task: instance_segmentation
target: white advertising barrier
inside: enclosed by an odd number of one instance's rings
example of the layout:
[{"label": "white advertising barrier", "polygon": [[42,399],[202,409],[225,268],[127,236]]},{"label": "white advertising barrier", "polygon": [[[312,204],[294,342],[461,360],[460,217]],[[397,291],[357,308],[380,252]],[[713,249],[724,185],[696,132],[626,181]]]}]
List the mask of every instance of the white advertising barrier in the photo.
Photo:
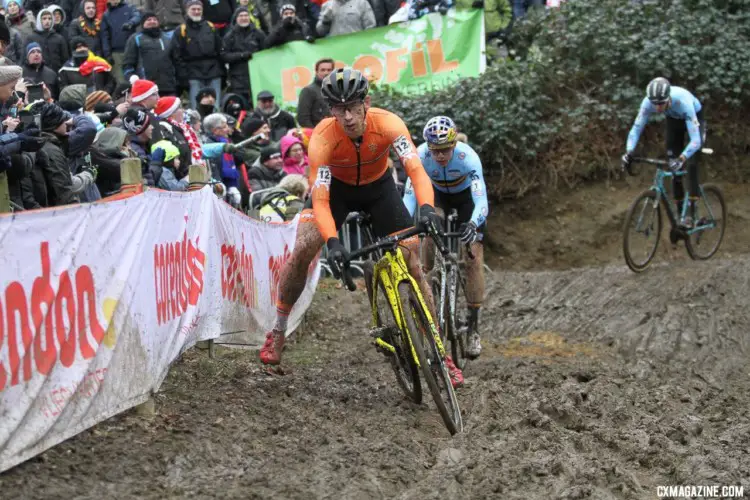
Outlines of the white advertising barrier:
[{"label": "white advertising barrier", "polygon": [[[148,399],[150,393],[158,389],[175,357],[199,341],[216,338],[223,332],[240,331],[245,342],[260,344],[275,318],[279,271],[293,249],[297,223],[267,224],[247,218],[216,198],[208,187],[193,193],[172,193],[153,190],[126,199],[0,218],[0,472],[9,468],[106,419]],[[296,328],[311,301],[320,272],[317,260],[310,268],[306,289],[290,315],[289,332]]]}]

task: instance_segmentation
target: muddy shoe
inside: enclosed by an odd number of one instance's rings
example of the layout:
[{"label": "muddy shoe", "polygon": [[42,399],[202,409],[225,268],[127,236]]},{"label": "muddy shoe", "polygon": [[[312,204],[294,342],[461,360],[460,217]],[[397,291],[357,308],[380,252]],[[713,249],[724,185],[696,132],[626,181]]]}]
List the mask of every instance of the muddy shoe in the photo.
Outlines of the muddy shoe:
[{"label": "muddy shoe", "polygon": [[284,345],[285,339],[283,332],[278,332],[271,330],[273,331],[267,333],[265,343],[260,352],[260,359],[263,364],[270,365],[278,365],[281,361],[281,357]]},{"label": "muddy shoe", "polygon": [[452,359],[448,354],[445,358],[445,363],[450,375],[451,381],[453,388],[458,388],[464,384],[464,378],[461,370],[457,367],[455,365]]},{"label": "muddy shoe", "polygon": [[466,355],[471,359],[475,359],[480,356],[482,347],[481,344],[480,336],[476,331],[470,334],[466,351]]}]

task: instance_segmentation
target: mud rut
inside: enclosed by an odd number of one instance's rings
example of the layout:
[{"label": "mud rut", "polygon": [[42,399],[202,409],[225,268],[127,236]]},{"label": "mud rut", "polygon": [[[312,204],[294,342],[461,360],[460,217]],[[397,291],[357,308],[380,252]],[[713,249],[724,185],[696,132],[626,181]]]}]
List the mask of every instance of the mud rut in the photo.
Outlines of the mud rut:
[{"label": "mud rut", "polygon": [[657,265],[644,275],[633,275],[623,266],[555,272],[497,273],[490,281],[484,324],[485,353],[466,370],[467,384],[459,393],[465,415],[466,432],[451,439],[431,404],[416,406],[406,402],[394,385],[391,370],[367,342],[364,292],[349,294],[324,281],[304,336],[286,350],[286,365],[292,372],[282,377],[262,374],[254,351],[220,349],[216,360],[197,350],[188,351],[174,367],[156,400],[156,414],[143,416],[134,411],[109,420],[0,476],[2,498],[170,498],[183,496],[237,498],[437,498],[577,498],[655,498],[656,484],[695,484],[750,485],[750,396],[748,287],[750,257],[687,266],[676,263]]}]

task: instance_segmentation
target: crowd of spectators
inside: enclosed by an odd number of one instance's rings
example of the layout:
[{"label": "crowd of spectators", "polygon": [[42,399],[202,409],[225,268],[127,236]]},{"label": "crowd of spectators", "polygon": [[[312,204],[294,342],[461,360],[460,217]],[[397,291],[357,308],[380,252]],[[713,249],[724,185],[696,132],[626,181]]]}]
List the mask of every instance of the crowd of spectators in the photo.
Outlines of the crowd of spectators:
[{"label": "crowd of spectators", "polygon": [[264,89],[251,90],[248,63],[257,51],[298,40],[314,43],[317,38],[345,34],[381,26],[405,16],[410,19],[436,10],[444,13],[455,0],[60,0],[59,4],[45,0],[0,0],[0,171],[7,171],[13,209],[23,210],[96,200],[119,192],[121,159],[140,158],[144,181],[150,186],[177,191],[188,189],[188,166],[201,163],[209,167],[216,193],[232,205],[271,221],[294,217],[307,193],[307,147],[313,127],[331,113],[320,92],[321,81],[334,69],[334,59],[324,58],[315,63],[315,80],[300,92],[296,117],[281,108],[272,93]]}]

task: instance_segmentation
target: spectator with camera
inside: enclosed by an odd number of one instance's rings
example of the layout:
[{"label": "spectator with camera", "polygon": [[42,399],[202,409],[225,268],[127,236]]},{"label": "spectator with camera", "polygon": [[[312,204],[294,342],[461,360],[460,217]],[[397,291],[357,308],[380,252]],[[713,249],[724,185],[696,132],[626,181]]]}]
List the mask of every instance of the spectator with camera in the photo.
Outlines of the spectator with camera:
[{"label": "spectator with camera", "polygon": [[296,6],[289,4],[285,4],[280,9],[281,18],[279,23],[275,26],[266,40],[266,47],[269,48],[285,44],[292,41],[305,40],[311,43],[314,42],[314,37],[308,25],[296,15]]},{"label": "spectator with camera", "polygon": [[26,46],[26,60],[23,66],[23,78],[27,83],[38,84],[44,84],[49,90],[53,98],[57,98],[58,94],[58,76],[56,72],[44,64],[42,50],[38,43],[32,42]]}]

